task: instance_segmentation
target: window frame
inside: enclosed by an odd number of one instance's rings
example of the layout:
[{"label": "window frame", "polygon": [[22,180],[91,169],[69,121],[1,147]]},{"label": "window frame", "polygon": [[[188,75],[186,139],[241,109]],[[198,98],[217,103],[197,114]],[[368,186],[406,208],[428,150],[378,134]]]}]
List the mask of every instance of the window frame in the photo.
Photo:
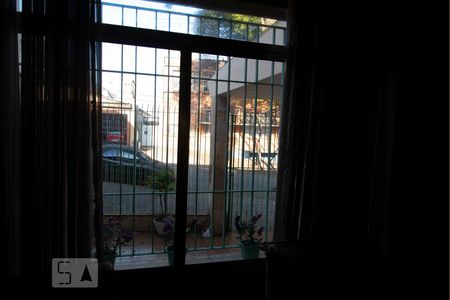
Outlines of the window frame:
[{"label": "window frame", "polygon": [[176,190],[175,227],[184,229],[175,231],[174,243],[175,247],[174,254],[174,268],[181,268],[185,267],[186,223],[188,184],[189,146],[191,87],[191,60],[193,52],[206,53],[214,55],[238,57],[261,60],[267,60],[285,63],[288,57],[287,46],[265,44],[203,36],[191,35],[184,33],[180,33],[122,26],[118,25],[104,24],[99,22],[94,25],[95,39],[98,43],[112,43],[155,48],[161,48],[180,51],[181,56],[180,67],[180,89],[179,104],[177,169]]}]

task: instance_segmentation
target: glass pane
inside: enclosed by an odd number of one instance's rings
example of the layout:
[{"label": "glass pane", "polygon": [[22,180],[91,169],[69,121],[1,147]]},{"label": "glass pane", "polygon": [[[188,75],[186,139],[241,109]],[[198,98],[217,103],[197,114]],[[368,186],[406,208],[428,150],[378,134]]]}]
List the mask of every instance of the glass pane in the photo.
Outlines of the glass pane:
[{"label": "glass pane", "polygon": [[[165,266],[169,264],[167,247],[172,244],[174,231],[175,197],[178,129],[179,75],[173,68],[179,64],[180,52],[170,51],[171,56],[172,72],[170,79],[167,73],[170,68],[166,68],[165,75],[146,75],[141,73],[154,73],[156,65],[165,66],[167,56],[156,56],[154,48],[138,47],[126,45],[122,45],[103,43],[104,65],[118,70],[114,72],[102,71],[102,135],[103,163],[102,167],[104,208],[105,240],[108,248],[113,252],[118,230],[123,232],[122,238],[134,237],[117,247],[116,270],[124,267],[126,256],[143,255],[153,255],[153,259],[146,263],[148,267]],[[123,70],[107,57],[124,62]],[[168,49],[156,49],[156,52],[169,54]]]},{"label": "glass pane", "polygon": [[157,30],[168,31],[169,31],[169,15],[170,14],[166,13],[157,12]]},{"label": "glass pane", "polygon": [[137,27],[142,28],[151,29],[155,29],[156,27],[156,12],[152,11],[144,10],[138,10],[137,13],[138,14],[137,19]]},{"label": "glass pane", "polygon": [[169,64],[170,60],[169,51],[165,49],[157,49],[156,52],[156,74],[161,74],[168,75],[169,69]]},{"label": "glass pane", "polygon": [[201,25],[200,34],[206,36],[214,37],[218,37],[219,31],[219,24],[217,19],[207,18],[201,18]]},{"label": "glass pane", "polygon": [[192,34],[199,35],[201,31],[200,28],[201,21],[200,18],[193,16],[189,16],[189,34]]},{"label": "glass pane", "polygon": [[284,64],[280,62],[275,62],[274,65],[274,84],[278,84],[279,85],[283,83],[283,82]]},{"label": "glass pane", "polygon": [[[169,5],[160,1],[130,0],[102,0],[102,23],[127,26],[198,35],[245,41],[284,45],[284,33],[286,26],[285,21],[240,14],[236,13],[228,13],[220,11],[200,9],[188,6],[172,4]],[[274,43],[273,36],[276,30],[277,39]],[[260,35],[262,41],[257,41]]]},{"label": "glass pane", "polygon": [[174,75],[179,76],[180,74],[180,52],[178,51],[169,51],[169,58],[167,59],[168,63],[169,71],[169,75]]},{"label": "glass pane", "polygon": [[123,71],[130,72],[136,72],[136,48],[135,46],[123,45]]},{"label": "glass pane", "polygon": [[124,8],[123,15],[123,20],[124,18],[123,25],[125,26],[136,27],[136,9]]},{"label": "glass pane", "polygon": [[201,60],[199,64],[201,78],[206,79],[214,79],[216,74],[218,65],[218,60],[217,62],[218,56],[216,55],[208,55],[202,54],[201,56]]},{"label": "glass pane", "polygon": [[231,37],[231,22],[227,20],[220,20],[220,26],[219,33],[219,37],[222,38],[230,39]]},{"label": "glass pane", "polygon": [[102,66],[103,70],[112,70],[119,71],[121,70],[122,56],[122,47],[120,44],[104,43],[102,45],[103,52],[102,55]]},{"label": "glass pane", "polygon": [[273,74],[272,65],[272,61],[260,60],[258,62],[258,81],[261,83],[268,83],[268,84],[272,83],[272,72]]},{"label": "glass pane", "polygon": [[171,17],[170,25],[171,29],[171,32],[186,33],[188,28],[187,25],[187,19],[188,17],[184,15],[172,14]]},{"label": "glass pane", "polygon": [[262,43],[269,44],[273,44],[274,42],[274,33],[275,33],[274,29],[269,27],[263,26],[261,26],[259,32],[259,42]]},{"label": "glass pane", "polygon": [[247,39],[247,24],[239,22],[233,22],[231,28],[232,32],[231,33],[231,37],[232,39],[246,41]]},{"label": "glass pane", "polygon": [[137,102],[141,103],[142,104],[149,105],[153,104],[154,100],[154,91],[155,87],[154,85],[155,81],[154,76],[146,75],[137,75],[136,78],[136,96]]},{"label": "glass pane", "polygon": [[118,96],[120,100],[120,98],[122,89],[120,84],[121,80],[121,74],[119,73],[106,72],[102,72],[102,96],[103,100],[113,100],[117,99]]},{"label": "glass pane", "polygon": [[244,81],[245,79],[245,58],[234,57],[229,61],[230,69],[230,79],[234,81]]},{"label": "glass pane", "polygon": [[278,45],[285,45],[285,34],[286,30],[284,29],[278,29],[277,27],[276,31],[275,44]]},{"label": "glass pane", "polygon": [[[187,217],[188,221],[187,246],[190,250],[186,257],[187,264],[225,260],[223,253],[227,253],[227,258],[241,259],[234,220],[237,215],[249,222],[252,216],[258,216],[257,226],[264,227],[261,238],[270,242],[272,238],[277,166],[279,114],[281,107],[282,87],[264,83],[258,79],[258,67],[270,69],[261,71],[263,80],[277,76],[272,76],[272,61],[259,61],[236,57],[221,60],[211,55],[194,53],[192,57],[192,74],[204,73],[203,65],[209,65],[212,71],[218,73],[191,80],[191,111]],[[245,78],[254,83],[245,82]],[[205,249],[210,250],[205,256]]]},{"label": "glass pane", "polygon": [[247,71],[247,81],[250,82],[255,82],[257,78],[256,73],[256,60],[254,59],[247,59],[247,67],[246,65]]},{"label": "glass pane", "polygon": [[102,23],[109,24],[118,25],[122,25],[122,9],[119,7],[115,6],[103,5],[102,8]]},{"label": "glass pane", "polygon": [[200,55],[197,53],[192,53],[191,60],[192,61],[191,76],[193,78],[198,78],[200,73],[199,70],[201,66],[200,59]]},{"label": "glass pane", "polygon": [[155,67],[156,63],[155,58],[155,50],[154,48],[142,47],[137,47],[137,72],[141,73],[154,74],[155,74]]},{"label": "glass pane", "polygon": [[136,86],[136,78],[135,74],[122,74],[122,101],[131,105],[134,105]]}]

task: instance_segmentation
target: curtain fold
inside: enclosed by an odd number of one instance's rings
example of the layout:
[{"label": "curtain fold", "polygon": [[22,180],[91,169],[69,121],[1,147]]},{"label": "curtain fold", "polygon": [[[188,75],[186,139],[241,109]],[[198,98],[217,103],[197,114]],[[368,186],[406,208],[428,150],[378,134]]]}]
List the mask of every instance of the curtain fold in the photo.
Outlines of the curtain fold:
[{"label": "curtain fold", "polygon": [[[320,240],[334,242],[353,241],[368,242],[386,253],[390,195],[391,191],[390,184],[394,135],[396,97],[395,28],[392,24],[393,16],[385,2],[373,7],[363,3],[326,5],[319,1],[315,3],[308,2],[290,1],[288,16],[288,40],[289,54],[287,62],[285,89],[282,116],[283,123],[280,130],[279,165],[274,240]],[[360,12],[357,16],[351,13],[350,7]]]},{"label": "curtain fold", "polygon": [[286,71],[284,93],[285,97],[282,109],[282,122],[280,130],[279,162],[277,184],[277,201],[275,217],[274,240],[297,240],[299,235],[305,173],[305,166],[309,142],[311,138],[311,120],[314,102],[315,80],[315,68],[316,62],[314,50],[318,39],[318,15],[317,8],[309,2],[289,1],[287,43],[289,53],[286,65]]},{"label": "curtain fold", "polygon": [[[17,29],[13,26],[20,20],[21,44],[21,98],[11,92],[4,100],[11,113],[6,121],[12,128],[9,146],[2,146],[2,158],[9,161],[10,166],[5,173],[11,175],[11,189],[6,192],[6,205],[20,207],[20,212],[13,217],[18,226],[7,225],[10,236],[20,239],[15,244],[19,262],[12,263],[20,268],[19,273],[40,272],[50,270],[52,257],[92,257],[100,230],[99,217],[94,217],[101,210],[101,178],[98,136],[100,108],[97,67],[98,61],[96,55],[98,51],[94,38],[94,23],[98,12],[95,1],[55,0],[23,0],[23,11],[19,20],[13,17],[8,20],[8,27],[1,27],[10,35],[8,40],[2,36],[2,41],[7,41],[10,46],[2,57],[2,68],[11,74],[4,84],[6,88],[19,90],[17,60]],[[9,5],[15,5],[15,1],[9,1]],[[11,63],[4,64],[8,58]]]},{"label": "curtain fold", "polygon": [[21,193],[20,178],[21,163],[19,154],[20,152],[20,139],[16,138],[20,135],[21,126],[20,121],[20,94],[19,83],[20,85],[18,62],[18,44],[17,25],[15,21],[16,5],[16,1],[10,0],[0,2],[0,68],[2,72],[2,80],[0,80],[1,101],[3,114],[0,120],[3,131],[3,140],[1,144],[1,189],[0,194],[2,209],[2,228],[6,229],[4,233],[4,242],[1,248],[2,257],[7,257],[6,261],[6,265],[4,269],[6,274],[18,275],[20,268],[20,200]]}]

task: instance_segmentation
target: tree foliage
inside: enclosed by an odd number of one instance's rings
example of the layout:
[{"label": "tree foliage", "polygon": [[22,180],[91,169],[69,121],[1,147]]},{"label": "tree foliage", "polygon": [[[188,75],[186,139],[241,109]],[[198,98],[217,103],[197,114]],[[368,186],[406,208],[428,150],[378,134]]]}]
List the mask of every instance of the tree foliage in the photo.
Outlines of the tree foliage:
[{"label": "tree foliage", "polygon": [[[200,17],[195,24],[194,27],[198,34],[206,36],[218,37],[239,40],[255,41],[258,36],[258,31],[261,32],[264,27],[273,24],[276,20],[261,17],[244,15],[242,14],[213,11],[203,11]],[[260,28],[257,27],[259,23]]]}]

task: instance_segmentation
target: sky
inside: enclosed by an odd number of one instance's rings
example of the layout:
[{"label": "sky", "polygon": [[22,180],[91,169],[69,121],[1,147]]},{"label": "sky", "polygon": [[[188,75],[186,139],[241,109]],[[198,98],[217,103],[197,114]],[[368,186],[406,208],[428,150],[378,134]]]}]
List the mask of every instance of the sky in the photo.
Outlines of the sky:
[{"label": "sky", "polygon": [[[156,74],[163,74],[164,68],[164,64],[167,64],[167,57],[171,57],[170,66],[171,64],[170,74],[176,76],[180,75],[178,71],[180,53],[177,51],[144,47],[138,47],[126,45],[122,48],[120,44],[102,43],[102,70],[121,71],[123,66],[123,72],[132,72]],[[120,87],[123,86],[123,100],[127,102],[133,100],[131,92],[133,88],[133,80],[136,84],[136,89],[137,99],[141,102],[153,103],[156,95],[157,103],[166,97],[167,83],[173,88],[178,86],[177,79],[170,79],[169,84],[166,78],[147,75],[138,75],[124,74],[122,81],[119,73],[103,72],[103,86],[119,98],[121,93]],[[102,22],[107,24],[122,25],[122,18],[123,16],[123,25],[128,26],[151,29],[155,29],[155,12],[146,10],[137,10],[130,8],[124,7],[122,17],[122,7],[104,5],[102,8]],[[196,14],[201,10],[198,9],[149,1],[135,0],[103,0],[102,3],[135,6],[181,13]],[[187,33],[187,18],[183,16],[171,15],[171,31],[178,32]],[[161,30],[168,30],[168,14],[164,13],[158,13],[158,21],[157,28]]]},{"label": "sky", "polygon": [[[168,75],[179,76],[179,69],[180,51],[143,47],[106,43],[102,43],[102,69],[118,72],[103,72],[102,78],[103,86],[116,96],[115,99],[120,99],[122,86],[122,97],[125,102],[134,102],[132,92],[134,83],[136,87],[137,101],[151,104],[155,103],[155,95],[157,104],[162,102],[168,97],[164,91],[177,89],[179,85],[179,79],[170,79],[169,83],[167,78],[149,75],[124,74],[122,78],[120,72],[153,74]],[[173,14],[174,12],[197,15],[203,10],[194,8],[164,3],[140,0],[102,0],[102,23],[150,29],[169,31],[169,24],[171,32],[188,33],[188,23],[193,33],[194,26],[198,26],[195,21],[195,17],[188,22],[188,16]],[[272,43],[271,35],[267,35],[268,41],[264,41],[266,34],[261,36],[261,42]],[[170,70],[164,67],[167,63],[168,57],[170,57]],[[168,11],[172,13],[170,17],[170,25]],[[154,10],[162,10],[156,14]],[[133,7],[144,8],[137,10]]]}]

